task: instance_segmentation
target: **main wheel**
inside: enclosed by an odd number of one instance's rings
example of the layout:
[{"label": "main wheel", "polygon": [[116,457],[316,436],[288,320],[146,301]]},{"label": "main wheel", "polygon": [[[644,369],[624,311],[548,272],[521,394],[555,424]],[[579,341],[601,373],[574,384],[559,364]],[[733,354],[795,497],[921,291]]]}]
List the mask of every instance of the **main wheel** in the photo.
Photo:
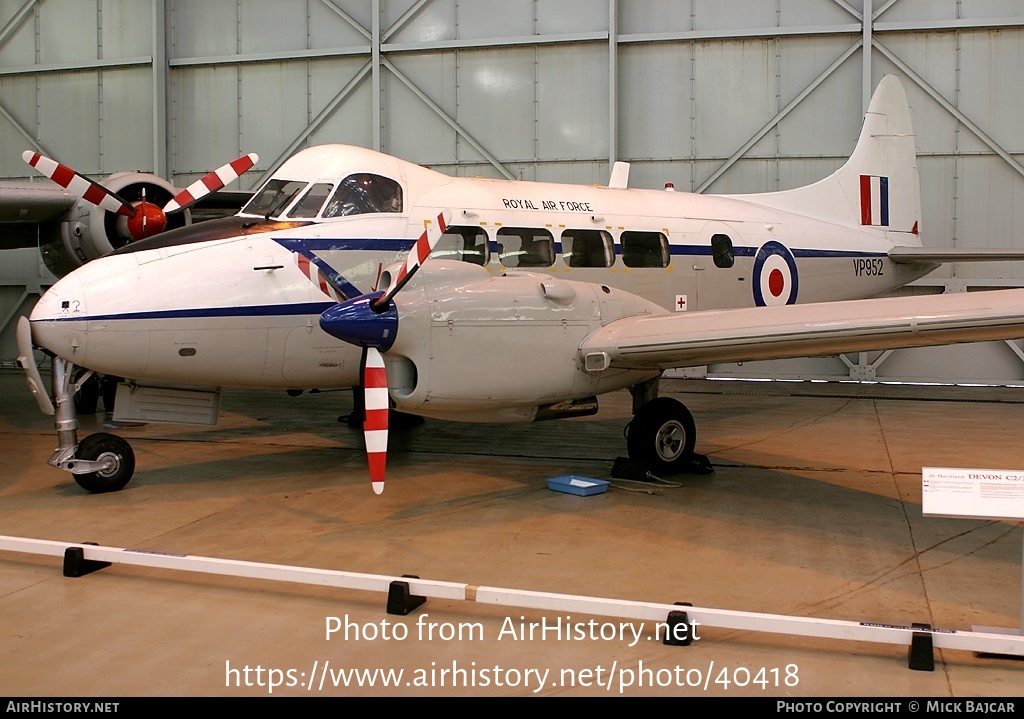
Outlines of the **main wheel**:
[{"label": "main wheel", "polygon": [[75,481],[83,488],[92,493],[103,493],[121,490],[130,480],[133,475],[135,463],[134,453],[128,442],[117,436],[105,433],[98,433],[87,436],[80,442],[75,459],[95,461],[101,461],[105,459],[113,459],[113,465],[110,469],[82,474],[74,474]]},{"label": "main wheel", "polygon": [[686,467],[692,457],[695,444],[695,423],[691,413],[681,402],[672,398],[659,397],[643,405],[634,417],[627,430],[627,447],[630,458],[645,463],[652,471],[669,474],[680,471]]}]

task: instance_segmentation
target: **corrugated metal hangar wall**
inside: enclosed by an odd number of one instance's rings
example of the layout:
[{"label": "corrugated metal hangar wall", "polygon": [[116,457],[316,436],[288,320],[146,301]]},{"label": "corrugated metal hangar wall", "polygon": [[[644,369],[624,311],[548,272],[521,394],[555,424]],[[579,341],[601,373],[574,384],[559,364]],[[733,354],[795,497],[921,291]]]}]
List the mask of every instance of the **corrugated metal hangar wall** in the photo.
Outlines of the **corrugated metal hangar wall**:
[{"label": "corrugated metal hangar wall", "polygon": [[[612,160],[632,161],[631,185],[732,193],[784,189],[817,180],[837,168],[853,147],[870,92],[884,73],[902,74],[914,112],[924,200],[924,242],[935,246],[1002,247],[1024,244],[1024,138],[1019,117],[1024,104],[1024,6],[1016,0],[156,0],[0,0],[0,179],[23,179],[30,175],[19,154],[31,147],[98,178],[125,168],[156,172],[182,187],[213,167],[244,152],[259,152],[261,165],[243,179],[243,190],[262,182],[287,155],[310,144],[337,142],[367,146],[455,174],[605,184]],[[710,374],[732,376],[864,378],[1017,383],[1024,377],[1024,355],[1017,342],[710,368]],[[1024,286],[1024,263],[948,265],[910,292],[966,291],[995,286]],[[30,249],[4,251],[0,320],[7,326],[49,279]],[[0,341],[0,357],[14,356],[9,326]]]}]

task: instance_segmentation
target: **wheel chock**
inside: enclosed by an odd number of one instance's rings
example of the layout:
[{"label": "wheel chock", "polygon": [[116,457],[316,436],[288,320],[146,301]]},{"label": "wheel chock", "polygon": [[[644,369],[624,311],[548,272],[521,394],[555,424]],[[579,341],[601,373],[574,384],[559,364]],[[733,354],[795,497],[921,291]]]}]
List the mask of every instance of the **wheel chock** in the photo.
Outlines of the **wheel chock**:
[{"label": "wheel chock", "polygon": [[[386,610],[388,614],[403,616],[407,615],[426,602],[426,596],[412,595],[410,591],[409,582],[396,581],[390,582]],[[401,575],[406,578],[419,579],[418,575]]]},{"label": "wheel chock", "polygon": [[[908,668],[916,671],[934,671],[933,639],[931,631],[913,632],[908,655]],[[912,628],[931,630],[930,624],[913,623]]]},{"label": "wheel chock", "polygon": [[[88,560],[84,558],[84,550],[80,547],[69,547],[65,549],[63,567],[63,576],[68,577],[81,577],[104,568],[110,566],[110,562],[95,560]],[[96,543],[88,542],[83,543],[97,547]]]},{"label": "wheel chock", "polygon": [[[669,612],[666,621],[665,635],[663,639],[663,644],[667,646],[688,646],[693,642],[692,628],[686,611],[677,610]],[[684,606],[691,607],[693,604],[686,602],[676,602],[675,606]]]}]

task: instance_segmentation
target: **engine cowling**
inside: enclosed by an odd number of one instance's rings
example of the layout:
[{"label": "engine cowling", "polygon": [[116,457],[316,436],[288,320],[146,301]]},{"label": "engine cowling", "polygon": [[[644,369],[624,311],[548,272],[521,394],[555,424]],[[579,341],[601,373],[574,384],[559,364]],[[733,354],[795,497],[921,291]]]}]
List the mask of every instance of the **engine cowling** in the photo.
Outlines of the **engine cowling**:
[{"label": "engine cowling", "polygon": [[[83,264],[132,242],[124,218],[83,200],[79,200],[60,222],[40,225],[40,250],[43,261],[54,275],[61,277]],[[176,190],[169,182],[150,173],[115,173],[102,182],[105,187],[133,204],[141,202],[144,196],[147,203],[162,206],[175,196]],[[191,216],[187,211],[168,215],[166,229],[174,229],[191,223]]]},{"label": "engine cowling", "polygon": [[658,373],[631,371],[593,373],[586,370],[578,349],[585,338],[599,327],[623,316],[665,313],[662,308],[642,298],[603,285],[564,280],[527,272],[493,276],[482,267],[462,262],[432,261],[425,263],[416,279],[395,299],[400,323],[393,343],[385,353],[390,393],[400,409],[427,416],[464,421],[495,422],[531,421],[540,417],[572,414],[598,394],[634,385]]}]

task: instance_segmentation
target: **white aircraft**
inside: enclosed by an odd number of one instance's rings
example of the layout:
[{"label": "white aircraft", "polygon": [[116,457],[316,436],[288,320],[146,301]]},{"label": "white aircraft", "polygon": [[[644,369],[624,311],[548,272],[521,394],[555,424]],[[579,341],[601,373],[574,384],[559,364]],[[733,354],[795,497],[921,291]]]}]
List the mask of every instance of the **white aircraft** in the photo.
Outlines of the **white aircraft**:
[{"label": "white aircraft", "polygon": [[[657,380],[667,367],[1024,337],[1024,290],[862,300],[908,283],[947,260],[1016,258],[1018,253],[929,251],[920,245],[920,202],[914,140],[906,99],[898,79],[887,76],[874,94],[855,150],[845,166],[818,183],[788,191],[737,197],[627,188],[628,165],[616,163],[608,188],[452,177],[369,150],[336,145],[309,148],[289,159],[238,214],[135,241],[70,273],[51,288],[19,327],[20,358],[42,409],[54,414],[60,444],[50,461],[92,492],[120,490],[131,478],[135,459],[127,441],[102,432],[78,441],[71,373],[77,367],[129,379],[119,390],[117,407],[151,387],[237,387],[290,389],[366,386],[366,439],[374,491],[383,490],[388,407],[424,416],[476,422],[514,422],[594,413],[599,394],[631,387],[635,414],[628,431],[628,454],[662,473],[689,463],[695,443],[694,419],[679,401],[657,397]],[[53,356],[52,404],[34,363],[33,344]],[[174,401],[209,396],[182,388]]]}]

